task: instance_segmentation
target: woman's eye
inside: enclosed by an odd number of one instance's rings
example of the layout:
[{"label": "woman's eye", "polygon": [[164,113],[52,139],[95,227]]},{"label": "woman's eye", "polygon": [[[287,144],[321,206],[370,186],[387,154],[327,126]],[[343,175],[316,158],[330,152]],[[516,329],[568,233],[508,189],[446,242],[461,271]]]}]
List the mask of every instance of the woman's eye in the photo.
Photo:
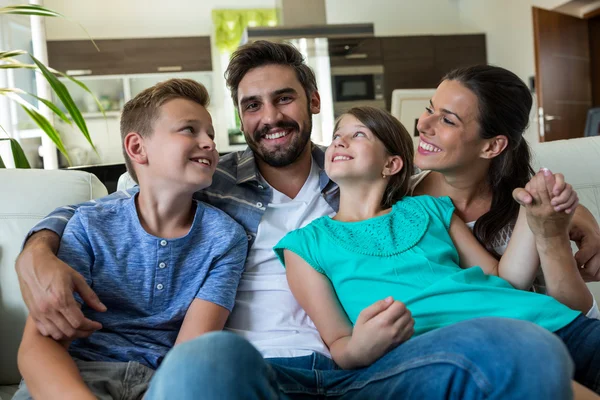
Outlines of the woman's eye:
[{"label": "woman's eye", "polygon": [[187,131],[185,132],[193,133],[194,131],[193,127],[188,126],[188,127],[183,128],[182,131]]},{"label": "woman's eye", "polygon": [[452,121],[447,118],[444,117],[443,119],[444,123],[451,125],[455,125]]},{"label": "woman's eye", "polygon": [[425,108],[427,112],[427,113],[432,114],[433,112],[432,108],[431,108],[427,106]]},{"label": "woman's eye", "polygon": [[354,136],[357,137],[365,137],[366,135],[362,132],[356,132]]},{"label": "woman's eye", "polygon": [[337,140],[335,139],[339,138],[340,135],[338,134],[334,134],[332,137],[333,140]]}]

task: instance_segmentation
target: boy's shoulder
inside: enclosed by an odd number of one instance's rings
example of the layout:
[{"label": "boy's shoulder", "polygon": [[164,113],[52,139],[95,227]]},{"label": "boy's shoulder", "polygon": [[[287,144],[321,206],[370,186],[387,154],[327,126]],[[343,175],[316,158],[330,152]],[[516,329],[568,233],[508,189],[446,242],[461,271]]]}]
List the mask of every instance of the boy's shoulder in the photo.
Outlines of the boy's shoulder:
[{"label": "boy's shoulder", "polygon": [[97,216],[102,217],[110,215],[117,215],[123,213],[128,212],[128,206],[134,201],[133,196],[137,190],[137,188],[126,191],[121,191],[118,193],[112,194],[120,196],[104,200],[98,201],[93,200],[88,204],[82,205],[75,210],[76,215],[78,212],[81,216],[90,217]]},{"label": "boy's shoulder", "polygon": [[200,222],[203,227],[210,229],[219,229],[232,234],[241,233],[245,234],[243,227],[224,211],[203,201],[197,200],[197,207],[202,208],[202,219]]}]

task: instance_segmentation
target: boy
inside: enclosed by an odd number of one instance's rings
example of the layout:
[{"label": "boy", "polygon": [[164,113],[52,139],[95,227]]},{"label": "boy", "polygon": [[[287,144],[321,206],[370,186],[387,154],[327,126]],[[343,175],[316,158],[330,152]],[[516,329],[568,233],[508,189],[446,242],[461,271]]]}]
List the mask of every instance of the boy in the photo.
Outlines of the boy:
[{"label": "boy", "polygon": [[121,132],[127,169],[139,185],[139,190],[130,197],[79,208],[66,227],[58,255],[62,261],[74,267],[94,289],[106,307],[105,313],[83,306],[85,316],[102,324],[102,328],[87,338],[78,339],[70,343],[58,342],[39,334],[30,316],[27,322],[19,353],[19,365],[24,381],[14,399],[26,399],[31,397],[87,399],[142,398],[155,369],[172,346],[207,332],[222,329],[234,303],[235,295],[247,253],[247,240],[244,230],[222,211],[193,199],[193,193],[210,185],[218,160],[211,117],[206,108],[210,99],[206,89],[198,83],[187,79],[172,79],[145,90],[125,105],[121,120]]}]

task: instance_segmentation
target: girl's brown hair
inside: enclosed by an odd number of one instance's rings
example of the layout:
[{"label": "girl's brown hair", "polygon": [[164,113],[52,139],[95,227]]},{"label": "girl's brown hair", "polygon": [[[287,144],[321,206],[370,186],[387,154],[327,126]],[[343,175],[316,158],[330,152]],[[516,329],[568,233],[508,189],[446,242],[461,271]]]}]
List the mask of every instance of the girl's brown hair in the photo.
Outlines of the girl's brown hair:
[{"label": "girl's brown hair", "polygon": [[[368,106],[359,106],[347,110],[344,114],[352,115],[368,128],[384,145],[387,152],[391,155],[396,155],[401,157],[403,161],[403,168],[396,174],[391,176],[385,191],[381,204],[383,208],[388,208],[409,193],[410,177],[412,176],[414,168],[413,166],[414,150],[412,138],[404,126],[393,116],[385,110]],[[335,130],[337,130],[341,117],[336,120]]]}]

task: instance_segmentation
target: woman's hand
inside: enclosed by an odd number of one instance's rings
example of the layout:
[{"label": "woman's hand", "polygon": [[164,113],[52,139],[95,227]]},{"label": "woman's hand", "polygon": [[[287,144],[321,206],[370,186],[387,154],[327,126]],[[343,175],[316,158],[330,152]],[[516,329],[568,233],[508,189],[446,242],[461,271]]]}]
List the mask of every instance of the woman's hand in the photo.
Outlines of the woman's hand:
[{"label": "woman's hand", "polygon": [[563,235],[567,235],[573,212],[579,203],[577,193],[573,190],[572,186],[564,182],[564,178],[561,174],[554,175],[547,169],[541,169],[530,181],[523,189],[515,189],[513,195],[514,199],[526,208],[528,225],[537,238],[551,238]]}]

